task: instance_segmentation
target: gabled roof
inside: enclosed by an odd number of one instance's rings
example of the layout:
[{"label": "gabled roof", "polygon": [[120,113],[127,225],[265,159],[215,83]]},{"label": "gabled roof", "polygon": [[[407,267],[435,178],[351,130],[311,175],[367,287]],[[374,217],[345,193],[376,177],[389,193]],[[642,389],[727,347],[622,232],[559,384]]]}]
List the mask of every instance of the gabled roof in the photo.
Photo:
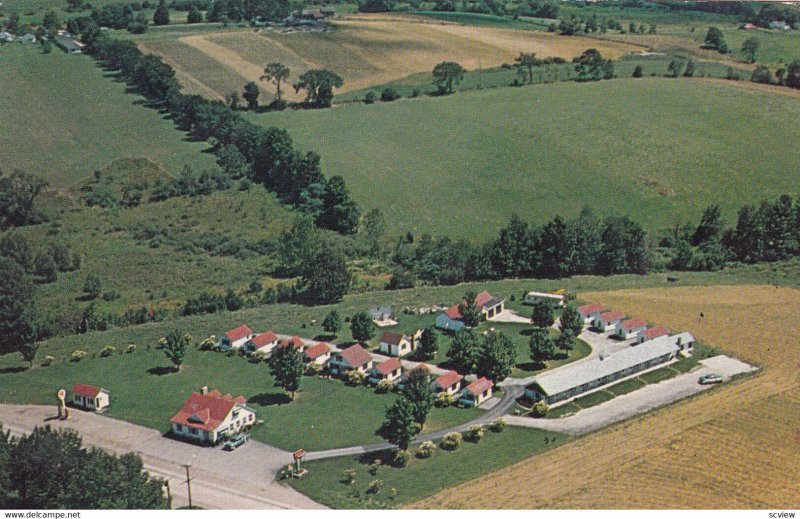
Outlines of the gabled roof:
[{"label": "gabled roof", "polygon": [[384,375],[387,375],[402,367],[400,360],[396,358],[391,358],[375,366],[375,369]]},{"label": "gabled roof", "polygon": [[493,383],[485,377],[483,377],[473,382],[466,388],[466,392],[475,395],[480,395],[485,391],[493,387]]},{"label": "gabled roof", "polygon": [[307,349],[304,353],[307,358],[313,360],[328,353],[331,349],[330,346],[325,343],[319,343]]},{"label": "gabled roof", "polygon": [[106,391],[101,388],[85,384],[78,383],[74,385],[72,390],[74,395],[91,398],[97,397],[101,393],[99,392]]},{"label": "gabled roof", "polygon": [[642,327],[646,327],[648,324],[645,319],[638,317],[634,317],[636,318],[629,319],[621,322],[620,324],[622,328],[626,329],[630,329]]},{"label": "gabled roof", "polygon": [[221,396],[217,389],[205,395],[193,392],[180,411],[171,418],[170,422],[208,431],[214,430],[221,424],[236,405],[244,405],[247,401],[241,396],[234,398],[229,394]]},{"label": "gabled roof", "polygon": [[359,344],[356,344],[340,352],[341,358],[345,360],[352,368],[360,367],[368,363],[372,360],[372,356]]},{"label": "gabled roof", "polygon": [[274,332],[270,330],[270,331],[260,334],[253,338],[251,341],[256,347],[260,348],[275,342],[278,338]]},{"label": "gabled roof", "polygon": [[625,313],[621,311],[612,311],[603,313],[599,316],[600,320],[606,322],[619,321],[625,317]]},{"label": "gabled roof", "polygon": [[602,312],[605,308],[605,306],[601,304],[597,303],[592,303],[590,304],[584,305],[577,308],[578,312],[585,316],[591,315],[590,314]]},{"label": "gabled roof", "polygon": [[237,341],[252,336],[254,332],[246,325],[242,325],[225,333],[225,336],[232,341]]},{"label": "gabled roof", "polygon": [[444,374],[438,377],[434,382],[437,386],[444,388],[448,388],[459,382],[463,379],[463,376],[455,371],[449,371]]},{"label": "gabled roof", "polygon": [[445,310],[444,313],[451,319],[457,320],[462,318],[458,305],[453,305]]},{"label": "gabled roof", "polygon": [[297,336],[292,337],[292,338],[281,341],[280,345],[285,347],[286,346],[292,346],[296,349],[302,349],[305,343]]},{"label": "gabled roof", "polygon": [[392,332],[384,332],[381,337],[380,340],[381,343],[387,343],[393,345],[399,345],[406,336],[400,333]]},{"label": "gabled roof", "polygon": [[646,339],[654,339],[661,336],[668,335],[670,331],[666,327],[662,326],[656,326],[643,331],[642,334]]}]

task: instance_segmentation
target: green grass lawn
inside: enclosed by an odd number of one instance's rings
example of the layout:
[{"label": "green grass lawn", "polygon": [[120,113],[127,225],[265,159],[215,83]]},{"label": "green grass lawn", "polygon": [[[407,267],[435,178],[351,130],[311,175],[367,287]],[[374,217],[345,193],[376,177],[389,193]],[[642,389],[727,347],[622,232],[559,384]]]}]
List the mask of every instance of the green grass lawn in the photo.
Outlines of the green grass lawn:
[{"label": "green grass lawn", "polygon": [[578,413],[582,408],[573,402],[568,403],[564,404],[550,410],[548,410],[546,417],[549,418],[558,418],[570,414]]},{"label": "green grass lawn", "polygon": [[614,398],[616,395],[606,390],[599,390],[601,391],[594,392],[574,400],[573,403],[583,409],[601,404]]},{"label": "green grass lawn", "polygon": [[39,45],[0,45],[0,65],[3,71],[3,99],[15,102],[0,102],[0,120],[5,121],[0,137],[0,150],[4,170],[22,169],[43,176],[53,188],[67,188],[76,186],[116,158],[144,156],[163,164],[169,173],[177,174],[186,163],[198,171],[214,165],[213,155],[201,152],[209,147],[206,143],[187,142],[185,134],[154,110],[141,105],[142,97],[127,94],[125,85],[112,79],[87,55],[68,55],[55,48],[51,54],[41,54]]},{"label": "green grass lawn", "polygon": [[[720,203],[726,219],[733,219],[740,205],[796,189],[792,175],[800,166],[800,155],[787,153],[800,138],[800,128],[786,114],[798,110],[799,100],[686,79],[675,80],[651,78],[643,81],[619,80],[587,84],[564,83],[460,93],[446,98],[428,98],[370,105],[346,105],[323,111],[292,111],[248,116],[260,124],[286,127],[302,148],[320,152],[325,173],[344,175],[354,196],[365,208],[380,207],[392,232],[412,231],[480,239],[494,235],[514,211],[527,220],[539,223],[556,215],[573,216],[584,206],[591,206],[598,215],[631,214],[651,231],[697,217],[709,203]],[[750,157],[759,156],[758,167]],[[757,167],[758,182],[752,181]]]},{"label": "green grass lawn", "polygon": [[[305,463],[309,473],[301,479],[291,480],[290,485],[317,501],[333,508],[394,508],[417,500],[441,490],[511,464],[525,458],[562,444],[569,439],[566,435],[525,428],[507,427],[500,433],[487,431],[479,443],[464,442],[458,450],[450,452],[438,448],[430,459],[413,458],[405,468],[381,466],[375,476],[368,472],[368,466],[378,454],[361,458],[349,456]],[[378,494],[367,493],[368,483],[377,479],[383,480],[383,486]],[[356,480],[351,486],[343,482],[343,472],[349,469],[356,470]],[[397,489],[397,495],[393,498],[391,488]]]},{"label": "green grass lawn", "polygon": [[637,378],[632,378],[606,388],[606,391],[610,392],[617,396],[623,395],[642,388],[647,385],[645,382]]},{"label": "green grass lawn", "polygon": [[639,376],[642,380],[649,384],[655,384],[662,381],[672,378],[680,374],[678,371],[670,367],[664,367],[643,374]]}]

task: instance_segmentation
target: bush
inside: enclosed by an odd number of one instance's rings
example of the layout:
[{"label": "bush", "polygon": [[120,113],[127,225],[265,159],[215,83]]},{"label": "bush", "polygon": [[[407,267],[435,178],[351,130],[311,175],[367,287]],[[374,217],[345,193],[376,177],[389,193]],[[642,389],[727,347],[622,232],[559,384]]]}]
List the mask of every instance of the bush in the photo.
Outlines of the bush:
[{"label": "bush", "polygon": [[398,450],[395,455],[393,462],[393,466],[400,468],[404,467],[407,465],[410,458],[410,454],[408,450]]},{"label": "bush", "polygon": [[129,344],[126,348],[126,353],[134,353],[137,349],[137,345],[135,344]]},{"label": "bush", "polygon": [[211,335],[199,343],[198,348],[201,351],[211,351],[217,348],[217,343],[215,335]]},{"label": "bush", "polygon": [[88,355],[87,351],[81,350],[76,350],[72,352],[71,357],[71,361],[76,362],[78,362]]},{"label": "bush", "polygon": [[371,481],[368,486],[367,492],[370,493],[375,494],[379,493],[384,484],[383,480],[377,479],[372,481]]},{"label": "bush", "polygon": [[374,91],[369,91],[365,94],[364,99],[364,103],[367,104],[373,104],[376,100],[377,96]]},{"label": "bush", "polygon": [[355,482],[356,478],[356,470],[352,469],[348,469],[343,472],[343,477],[345,484],[350,485],[351,485]]},{"label": "bush", "polygon": [[546,416],[549,409],[549,405],[543,401],[539,401],[534,404],[531,413],[532,416],[541,418]]},{"label": "bush", "polygon": [[632,76],[632,77],[636,78],[640,78],[643,77],[643,70],[641,65],[637,65],[634,70]]},{"label": "bush", "polygon": [[390,87],[386,87],[381,93],[381,101],[386,102],[390,102],[398,99],[400,96],[397,91]]},{"label": "bush", "polygon": [[53,356],[47,355],[46,355],[43,360],[41,366],[44,367],[50,366],[53,363],[55,359]]},{"label": "bush", "polygon": [[386,380],[382,380],[377,384],[376,391],[378,393],[387,393],[392,390],[394,386],[393,382]]},{"label": "bush", "polygon": [[260,363],[267,360],[267,355],[264,351],[260,350],[256,350],[258,351],[253,352],[249,359],[249,362],[254,363]]},{"label": "bush", "polygon": [[306,375],[311,376],[317,376],[322,373],[323,367],[320,365],[313,362],[312,362],[307,365],[306,370]]},{"label": "bush", "polygon": [[116,348],[114,346],[108,345],[102,349],[100,353],[100,357],[108,357],[115,353],[116,352]]},{"label": "bush", "polygon": [[463,440],[461,434],[457,432],[453,432],[445,435],[442,440],[440,444],[442,449],[450,451],[456,451],[461,444]]},{"label": "bush", "polygon": [[448,407],[452,405],[454,401],[453,396],[446,392],[438,393],[435,404],[436,406],[441,408]]},{"label": "bush", "polygon": [[482,437],[484,436],[485,432],[484,428],[480,425],[476,424],[469,427],[469,429],[465,432],[464,437],[465,440],[475,443],[479,442]]},{"label": "bush", "polygon": [[436,449],[436,445],[431,441],[425,441],[420,445],[416,456],[423,459],[427,459],[432,457]]},{"label": "bush", "polygon": [[376,458],[370,465],[368,471],[373,476],[377,475],[379,469],[382,464],[381,460]]},{"label": "bush", "polygon": [[506,425],[506,424],[505,420],[501,417],[502,418],[498,418],[490,424],[489,423],[488,429],[493,432],[497,432],[498,433],[503,431]]},{"label": "bush", "polygon": [[355,386],[359,386],[364,385],[366,377],[364,373],[357,370],[351,370],[346,373],[346,380],[348,385]]}]

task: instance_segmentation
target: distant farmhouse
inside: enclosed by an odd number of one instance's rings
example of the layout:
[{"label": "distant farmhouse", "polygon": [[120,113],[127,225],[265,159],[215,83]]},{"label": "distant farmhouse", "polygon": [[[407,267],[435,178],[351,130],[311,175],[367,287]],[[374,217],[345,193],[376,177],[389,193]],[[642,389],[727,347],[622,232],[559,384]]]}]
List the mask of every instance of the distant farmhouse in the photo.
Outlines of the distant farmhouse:
[{"label": "distant farmhouse", "polygon": [[193,392],[182,408],[170,420],[172,426],[171,432],[178,437],[205,443],[216,444],[224,438],[232,436],[243,430],[251,428],[256,422],[256,414],[254,410],[246,405],[246,400],[243,396],[233,397],[229,394],[222,395],[217,389],[209,392],[205,386],[200,393]]}]

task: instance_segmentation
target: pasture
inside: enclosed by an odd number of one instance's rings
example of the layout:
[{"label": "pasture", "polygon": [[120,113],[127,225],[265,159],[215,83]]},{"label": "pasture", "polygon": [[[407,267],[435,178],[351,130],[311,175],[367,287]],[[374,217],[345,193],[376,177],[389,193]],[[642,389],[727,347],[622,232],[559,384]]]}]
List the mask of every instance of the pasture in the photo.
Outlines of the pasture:
[{"label": "pasture", "polygon": [[598,215],[627,214],[652,231],[689,219],[696,221],[707,204],[720,203],[725,217],[732,221],[740,205],[797,189],[793,176],[800,166],[800,155],[787,153],[800,139],[800,128],[786,114],[798,110],[798,100],[694,79],[645,78],[640,80],[624,79],[587,84],[564,83],[458,93],[445,98],[423,98],[371,105],[353,104],[321,111],[294,111],[250,116],[256,123],[286,127],[300,147],[320,153],[325,174],[343,176],[356,199],[366,208],[380,207],[392,232],[410,231],[478,240],[493,236],[513,212],[537,224],[556,215],[573,216],[584,206],[591,206]]},{"label": "pasture", "polygon": [[[796,463],[800,385],[797,375],[800,328],[795,324],[800,291],[764,285],[754,286],[629,290],[581,294],[582,298],[597,300],[675,329],[689,329],[699,340],[721,347],[741,359],[762,366],[763,371],[679,403],[611,427],[472,482],[445,491],[413,505],[422,508],[689,508],[693,509],[748,508],[797,508],[800,503],[800,470]],[[543,483],[534,487],[514,484],[535,477]]]},{"label": "pasture", "polygon": [[[296,95],[290,86],[299,75],[312,68],[326,68],[341,75],[344,80],[343,93],[400,79],[414,73],[429,72],[440,61],[456,61],[468,69],[488,68],[511,62],[521,52],[535,52],[540,56],[559,56],[570,59],[590,47],[596,47],[605,55],[615,58],[638,49],[633,45],[598,41],[580,37],[563,37],[558,35],[505,28],[471,26],[432,21],[422,17],[393,14],[389,15],[348,15],[332,22],[332,30],[320,33],[296,32],[285,34],[276,31],[258,30],[227,31],[220,33],[201,32],[187,35],[180,32],[165,31],[162,38],[154,38],[155,32],[137,39],[142,49],[161,56],[176,69],[185,90],[221,98],[234,91],[240,91],[247,81],[257,81],[267,63],[277,61],[284,63],[292,72],[285,88],[288,99],[302,100],[302,92]],[[269,96],[275,91],[272,85],[261,83],[262,91]]]},{"label": "pasture", "polygon": [[208,147],[205,143],[187,141],[184,133],[177,130],[171,121],[164,118],[156,111],[141,105],[142,98],[127,93],[125,84],[113,80],[86,55],[68,55],[55,48],[51,54],[42,54],[39,45],[0,45],[0,65],[3,71],[3,88],[0,94],[0,120],[5,121],[0,137],[0,152],[5,170],[20,169],[43,176],[54,189],[62,190],[76,187],[114,159],[121,157],[147,157],[161,164],[172,174],[178,174],[186,164],[198,171],[213,166],[213,156],[201,152]]}]

